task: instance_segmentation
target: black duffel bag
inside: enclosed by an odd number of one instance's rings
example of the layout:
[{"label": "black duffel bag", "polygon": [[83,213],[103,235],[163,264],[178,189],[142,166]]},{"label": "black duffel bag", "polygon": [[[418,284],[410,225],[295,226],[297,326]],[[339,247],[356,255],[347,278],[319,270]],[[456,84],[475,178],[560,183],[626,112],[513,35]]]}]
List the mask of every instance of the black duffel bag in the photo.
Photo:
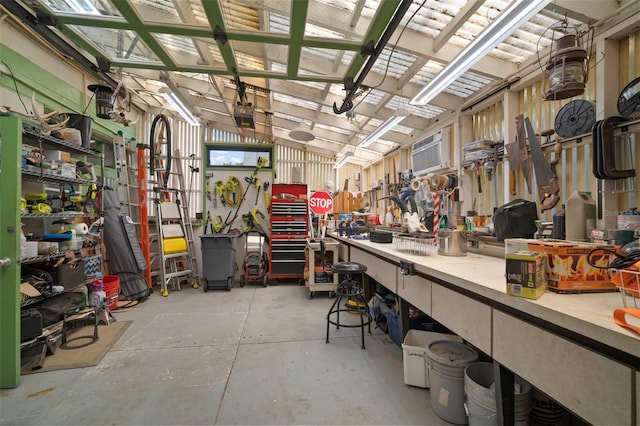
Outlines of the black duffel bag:
[{"label": "black duffel bag", "polygon": [[535,222],[538,219],[536,203],[522,199],[516,199],[498,208],[494,216],[494,227],[496,236],[498,241],[502,241],[507,238],[533,238],[537,228]]}]

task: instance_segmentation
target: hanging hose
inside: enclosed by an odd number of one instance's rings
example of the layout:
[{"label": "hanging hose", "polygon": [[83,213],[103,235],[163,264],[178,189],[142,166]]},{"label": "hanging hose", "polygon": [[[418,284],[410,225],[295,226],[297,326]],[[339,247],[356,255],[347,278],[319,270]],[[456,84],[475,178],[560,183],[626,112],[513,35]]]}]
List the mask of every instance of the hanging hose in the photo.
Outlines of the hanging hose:
[{"label": "hanging hose", "polygon": [[224,195],[224,199],[228,207],[238,207],[241,203],[244,197],[243,188],[241,181],[235,176],[230,176],[225,186]]},{"label": "hanging hose", "polygon": [[153,175],[155,170],[155,143],[154,139],[155,129],[158,121],[162,120],[165,128],[165,136],[167,147],[167,159],[166,168],[163,181],[163,188],[167,188],[169,176],[171,169],[171,163],[172,159],[171,152],[171,130],[168,118],[165,115],[161,114],[155,117],[152,123],[150,131],[150,174]]}]

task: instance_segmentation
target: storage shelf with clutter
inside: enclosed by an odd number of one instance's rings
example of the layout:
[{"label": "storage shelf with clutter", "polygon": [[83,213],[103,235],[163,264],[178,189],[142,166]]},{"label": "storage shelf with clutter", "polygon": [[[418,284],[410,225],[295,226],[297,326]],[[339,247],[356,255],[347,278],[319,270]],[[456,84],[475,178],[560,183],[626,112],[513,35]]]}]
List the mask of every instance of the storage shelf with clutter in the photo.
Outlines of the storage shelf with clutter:
[{"label": "storage shelf with clutter", "polygon": [[272,144],[221,143],[206,142],[203,149],[204,166],[203,183],[204,192],[203,199],[203,234],[236,234],[236,265],[243,265],[246,254],[244,240],[248,233],[260,233],[269,241],[270,225],[269,208],[271,200],[271,190],[274,179],[274,150]]}]

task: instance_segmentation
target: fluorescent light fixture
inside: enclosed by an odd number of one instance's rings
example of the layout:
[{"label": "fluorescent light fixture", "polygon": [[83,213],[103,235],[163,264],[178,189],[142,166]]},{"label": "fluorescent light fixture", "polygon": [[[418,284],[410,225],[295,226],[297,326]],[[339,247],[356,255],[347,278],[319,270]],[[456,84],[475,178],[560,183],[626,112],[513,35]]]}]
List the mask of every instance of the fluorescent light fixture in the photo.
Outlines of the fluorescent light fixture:
[{"label": "fluorescent light fixture", "polygon": [[333,168],[335,169],[339,169],[340,168],[347,163],[352,156],[354,156],[354,152],[353,151],[349,151],[344,154],[343,155],[335,164]]},{"label": "fluorescent light fixture", "polygon": [[386,133],[403,120],[409,113],[405,110],[399,110],[389,118],[370,134],[358,144],[358,148],[362,148],[367,147],[380,138]]},{"label": "fluorescent light fixture", "polygon": [[199,126],[200,124],[193,114],[191,112],[173,92],[162,92],[164,98],[178,111],[185,121],[194,126]]},{"label": "fluorescent light fixture", "polygon": [[430,81],[409,103],[413,105],[425,105],[457,79],[483,57],[552,1],[550,0],[514,0],[498,17],[467,45],[465,49],[459,54]]}]

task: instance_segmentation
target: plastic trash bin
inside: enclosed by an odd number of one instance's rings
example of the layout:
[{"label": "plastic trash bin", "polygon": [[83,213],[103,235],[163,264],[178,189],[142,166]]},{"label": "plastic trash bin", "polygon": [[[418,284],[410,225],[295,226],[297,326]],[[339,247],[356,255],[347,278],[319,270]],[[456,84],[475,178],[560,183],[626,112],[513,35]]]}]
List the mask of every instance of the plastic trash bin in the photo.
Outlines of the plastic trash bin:
[{"label": "plastic trash bin", "polygon": [[204,283],[203,288],[205,292],[211,289],[225,289],[229,292],[233,286],[235,271],[236,245],[237,234],[228,234],[220,233],[218,234],[210,234],[200,235],[203,270],[203,277]]}]

